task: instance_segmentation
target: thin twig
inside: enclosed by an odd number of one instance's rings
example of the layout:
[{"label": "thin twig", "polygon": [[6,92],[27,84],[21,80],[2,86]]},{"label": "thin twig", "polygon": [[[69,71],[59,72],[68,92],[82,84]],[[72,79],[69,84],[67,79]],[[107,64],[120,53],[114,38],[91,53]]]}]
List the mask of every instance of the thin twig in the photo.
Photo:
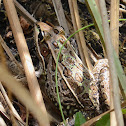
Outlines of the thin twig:
[{"label": "thin twig", "polygon": [[40,47],[38,41],[38,34],[37,27],[38,26],[34,25],[34,37],[35,39],[34,40],[36,45],[37,51],[38,54],[41,62],[42,62],[43,68],[43,73],[47,74],[46,73],[46,71],[44,58],[41,53]]},{"label": "thin twig", "polygon": [[65,30],[66,33],[69,34],[69,31],[66,20],[63,9],[62,5],[61,0],[52,0],[56,14],[59,22],[60,26],[63,26]]},{"label": "thin twig", "polygon": [[29,14],[31,13],[28,13],[26,9],[25,9],[15,0],[13,0],[16,8],[18,12],[19,13],[32,25],[34,25],[37,21],[34,17]]}]

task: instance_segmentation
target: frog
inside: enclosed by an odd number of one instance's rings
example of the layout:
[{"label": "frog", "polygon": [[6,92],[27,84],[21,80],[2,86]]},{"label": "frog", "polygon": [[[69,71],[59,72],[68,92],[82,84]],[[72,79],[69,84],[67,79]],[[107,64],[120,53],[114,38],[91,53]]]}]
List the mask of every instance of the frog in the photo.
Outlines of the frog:
[{"label": "frog", "polygon": [[60,99],[63,110],[65,117],[67,117],[71,116],[77,112],[77,111],[81,111],[87,117],[91,118],[109,109],[110,101],[109,77],[109,71],[108,60],[106,59],[99,59],[95,64],[92,71],[89,71],[87,67],[83,65],[82,61],[76,53],[71,45],[69,40],[65,37],[65,33],[63,28],[58,26],[53,27],[43,22],[39,22],[38,21],[37,26],[39,29],[39,37],[41,34],[41,41],[38,41],[38,43],[41,54],[44,58],[46,66],[47,79],[45,83],[46,84],[42,84],[42,90],[55,105],[58,109],[59,103],[57,98],[56,85],[55,81],[56,81],[55,75],[56,63],[58,54],[60,49],[64,43],[65,42],[66,42],[61,51],[58,62],[58,71],[57,75],[58,81],[58,87]]}]

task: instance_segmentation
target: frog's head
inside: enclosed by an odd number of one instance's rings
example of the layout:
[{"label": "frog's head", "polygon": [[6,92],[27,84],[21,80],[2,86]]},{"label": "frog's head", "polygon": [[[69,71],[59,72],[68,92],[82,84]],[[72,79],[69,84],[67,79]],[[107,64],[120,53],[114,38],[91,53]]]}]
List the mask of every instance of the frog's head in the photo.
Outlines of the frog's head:
[{"label": "frog's head", "polygon": [[64,35],[65,35],[65,32],[63,27],[61,26],[54,26],[53,29],[55,34]]},{"label": "frog's head", "polygon": [[37,25],[37,27],[39,31],[40,36],[41,36],[46,40],[48,39],[52,36],[53,32],[52,34],[53,28],[47,24],[43,22],[38,22]]}]

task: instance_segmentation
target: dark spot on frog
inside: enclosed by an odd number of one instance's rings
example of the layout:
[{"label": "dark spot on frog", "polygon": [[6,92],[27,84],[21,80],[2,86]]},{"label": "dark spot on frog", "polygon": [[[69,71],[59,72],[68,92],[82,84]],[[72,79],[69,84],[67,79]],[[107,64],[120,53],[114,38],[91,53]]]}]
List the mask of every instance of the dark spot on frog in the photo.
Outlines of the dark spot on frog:
[{"label": "dark spot on frog", "polygon": [[77,66],[78,69],[82,71],[85,69],[83,65],[84,64],[78,63]]},{"label": "dark spot on frog", "polygon": [[74,66],[75,65],[75,61],[70,57],[68,57],[67,56],[66,61],[68,64],[69,65]]},{"label": "dark spot on frog", "polygon": [[108,97],[106,94],[107,93],[102,93],[104,97],[105,101]]},{"label": "dark spot on frog", "polygon": [[89,94],[88,93],[84,93],[82,96],[83,99],[88,99],[89,98]]},{"label": "dark spot on frog", "polygon": [[59,49],[58,43],[55,41],[53,41],[52,44],[53,44],[55,48]]},{"label": "dark spot on frog", "polygon": [[83,74],[84,78],[88,79],[88,80],[92,79],[90,77],[90,75],[88,71],[84,71]]},{"label": "dark spot on frog", "polygon": [[60,54],[59,59],[60,64],[63,60],[63,54]]},{"label": "dark spot on frog", "polygon": [[104,85],[100,85],[100,88],[104,88]]},{"label": "dark spot on frog", "polygon": [[79,73],[77,72],[75,75],[75,80],[76,80],[81,83],[85,80],[84,79],[83,76]]},{"label": "dark spot on frog", "polygon": [[98,90],[96,85],[91,85],[90,88],[92,92],[93,90],[93,93],[97,94],[97,90]]},{"label": "dark spot on frog", "polygon": [[59,34],[59,30],[55,28],[53,29],[54,31],[54,33]]},{"label": "dark spot on frog", "polygon": [[55,83],[55,75],[52,75],[52,79]]},{"label": "dark spot on frog", "polygon": [[93,105],[91,101],[86,99],[81,99],[81,101],[85,106],[89,106],[87,107],[90,108],[88,107]]},{"label": "dark spot on frog", "polygon": [[[58,41],[62,44],[64,44],[64,42],[65,42],[67,41],[62,38],[58,39],[60,40],[56,40]],[[67,44],[66,42],[64,46],[66,48],[67,48]]]},{"label": "dark spot on frog", "polygon": [[72,73],[70,69],[65,67],[64,71],[63,72],[64,76],[68,77],[72,76]]},{"label": "dark spot on frog", "polygon": [[73,51],[69,51],[69,53],[71,56],[72,57],[75,59],[76,59],[75,55]]},{"label": "dark spot on frog", "polygon": [[51,68],[53,72],[55,72],[55,68],[56,70],[54,59],[52,62],[52,67]]},{"label": "dark spot on frog", "polygon": [[68,80],[69,84],[73,90],[74,91],[77,89],[78,85],[77,83],[71,80]]},{"label": "dark spot on frog", "polygon": [[55,26],[53,30],[54,30],[54,33],[62,35],[65,35],[64,30],[65,29],[61,26]]},{"label": "dark spot on frog", "polygon": [[97,102],[97,98],[93,97],[94,104],[99,104]]},{"label": "dark spot on frog", "polygon": [[[58,91],[61,92],[60,87],[59,85],[58,87]],[[57,93],[56,88],[55,86],[55,93]]]},{"label": "dark spot on frog", "polygon": [[49,88],[49,83],[46,83],[46,87]]},{"label": "dark spot on frog", "polygon": [[78,86],[75,91],[76,94],[78,95],[82,93],[83,93],[84,89],[84,87],[82,86]]},{"label": "dark spot on frog", "polygon": [[60,81],[62,89],[65,90],[68,88],[64,80],[62,78]]}]

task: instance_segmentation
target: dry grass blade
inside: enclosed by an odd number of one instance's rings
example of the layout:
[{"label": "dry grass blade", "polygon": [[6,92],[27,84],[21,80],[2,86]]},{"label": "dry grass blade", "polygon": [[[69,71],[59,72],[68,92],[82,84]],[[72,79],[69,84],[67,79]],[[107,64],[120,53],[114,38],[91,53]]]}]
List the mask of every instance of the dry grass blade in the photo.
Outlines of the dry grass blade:
[{"label": "dry grass blade", "polygon": [[25,125],[25,124],[15,109],[12,104],[7,95],[5,90],[4,89],[4,88],[1,83],[0,81],[0,89],[7,103],[13,114],[16,118],[17,119],[23,124]]},{"label": "dry grass blade", "polygon": [[44,110],[43,110],[38,106],[40,105],[37,105],[31,96],[28,90],[27,91],[25,87],[24,89],[24,85],[23,87],[22,84],[16,81],[17,80],[12,77],[12,76],[5,68],[1,63],[0,66],[0,80],[4,85],[5,86],[21,101],[30,111],[33,115],[38,121],[40,125],[41,126],[49,126],[48,122],[47,121],[46,116],[42,113],[45,113]]},{"label": "dry grass blade", "polygon": [[15,63],[18,67],[21,73],[24,73],[23,69],[17,61],[11,52],[9,48],[4,41],[1,35],[0,36],[0,42],[3,48],[11,60],[11,61],[15,62]]},{"label": "dry grass blade", "polygon": [[0,9],[1,7],[1,0],[0,1]]},{"label": "dry grass blade", "polygon": [[28,49],[25,38],[24,37],[19,21],[16,11],[15,7],[14,6],[13,0],[8,0],[10,1],[3,0],[4,4],[8,17],[13,33],[16,43],[19,53],[22,63],[24,67],[25,72],[27,79],[29,88],[32,95],[36,102],[40,107],[43,112],[43,114],[45,117],[44,121],[46,122],[44,126],[49,125],[49,121],[47,115],[47,114],[43,100],[39,85],[36,77],[35,74],[34,68],[32,62]]},{"label": "dry grass blade", "polygon": [[109,27],[107,15],[106,4],[105,6],[105,1],[101,0],[99,2],[101,13],[103,26],[104,36],[106,48],[107,55],[109,63],[110,73],[110,79],[112,87],[111,91],[113,92],[114,105],[116,116],[117,125],[122,126],[124,126],[123,118],[122,115],[120,103],[119,88],[117,74],[115,65],[114,61],[113,48],[111,41],[111,39]]},{"label": "dry grass blade", "polygon": [[66,33],[69,34],[69,31],[66,20],[63,9],[62,5],[61,0],[52,0],[55,10],[57,16],[60,26],[64,26],[62,27],[64,28]]},{"label": "dry grass blade", "polygon": [[41,54],[41,53],[38,41],[38,36],[37,27],[38,26],[34,25],[34,39],[36,46],[38,54],[40,58],[40,60],[42,63],[43,69],[43,73],[46,73],[45,63],[44,58]]},{"label": "dry grass blade", "polygon": [[100,115],[93,118],[81,125],[82,126],[89,126],[93,124],[97,121],[102,117],[107,114],[113,111],[113,109],[111,110],[109,110],[101,114]]},{"label": "dry grass blade", "polygon": [[0,117],[0,125],[3,126],[7,126],[5,122],[1,116]]},{"label": "dry grass blade", "polygon": [[[74,29],[74,32],[77,31],[77,27],[74,13],[74,8],[73,7],[72,0],[68,0],[69,4],[70,11],[73,25]],[[82,48],[80,42],[79,34],[78,33],[76,34],[75,35],[77,42],[80,55],[81,58],[83,63],[84,63],[85,66],[86,64],[84,57],[84,54],[82,52]]]},{"label": "dry grass blade", "polygon": [[[119,50],[119,26],[118,28],[119,24],[119,0],[111,0],[111,10],[110,15],[111,13],[110,18],[111,22],[110,23],[110,30],[112,43],[115,50],[118,56]],[[110,115],[111,120],[110,118],[110,124],[113,125],[117,125],[116,121],[115,120],[116,116],[115,113],[116,115],[115,111],[113,112],[111,112],[111,117]],[[112,99],[113,99],[112,96],[112,91],[111,93],[111,104],[110,108],[112,109],[114,105],[113,101],[114,102]],[[119,102],[118,100],[117,102]],[[111,87],[112,89],[112,86]]]},{"label": "dry grass blade", "polygon": [[[92,65],[91,65],[87,51],[87,49],[83,33],[81,30],[78,34],[76,34],[77,43],[79,48],[79,53],[80,51],[81,58],[85,66],[86,66],[90,69],[88,70],[92,70]],[[81,24],[80,20],[79,15],[77,4],[77,1],[76,0],[72,1],[74,0],[68,0],[69,2],[69,4],[71,15],[74,28],[75,32],[76,31],[81,28]]]},{"label": "dry grass blade", "polygon": [[16,8],[18,12],[19,13],[26,19],[27,19],[28,22],[32,25],[38,21],[28,13],[16,0],[13,0]]},{"label": "dry grass blade", "polygon": [[110,29],[111,35],[112,43],[117,54],[118,56],[119,54],[119,0],[111,0],[111,10],[110,15],[111,13],[110,18],[111,22],[110,23]]}]

